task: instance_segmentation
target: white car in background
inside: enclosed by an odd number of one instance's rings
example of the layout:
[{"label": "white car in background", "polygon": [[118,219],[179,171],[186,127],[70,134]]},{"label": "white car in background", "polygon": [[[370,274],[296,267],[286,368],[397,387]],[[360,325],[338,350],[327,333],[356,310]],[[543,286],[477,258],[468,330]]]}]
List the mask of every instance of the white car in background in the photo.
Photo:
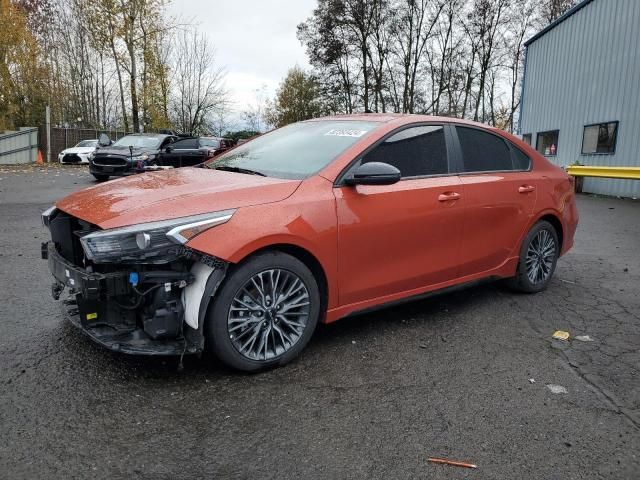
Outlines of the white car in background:
[{"label": "white car in background", "polygon": [[71,148],[66,149],[59,153],[58,159],[61,164],[76,164],[80,163],[87,164],[89,163],[89,155],[94,152],[98,144],[98,139],[92,139],[90,140],[84,140],[79,142],[78,144]]}]

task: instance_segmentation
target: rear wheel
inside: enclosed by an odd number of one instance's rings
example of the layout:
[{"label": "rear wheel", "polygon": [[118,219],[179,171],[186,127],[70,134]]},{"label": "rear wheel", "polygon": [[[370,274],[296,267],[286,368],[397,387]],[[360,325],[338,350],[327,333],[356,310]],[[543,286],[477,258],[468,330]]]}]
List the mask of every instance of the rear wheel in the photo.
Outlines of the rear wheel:
[{"label": "rear wheel", "polygon": [[560,251],[558,235],[554,227],[548,221],[540,221],[534,225],[525,238],[521,248],[519,262],[516,275],[507,281],[510,287],[523,292],[532,293],[544,290],[548,285],[554,273]]},{"label": "rear wheel", "polygon": [[98,182],[103,182],[108,180],[109,179],[109,175],[93,174],[92,174]]},{"label": "rear wheel", "polygon": [[281,252],[268,252],[251,258],[229,273],[228,279],[216,295],[205,326],[206,340],[218,357],[229,366],[246,371],[256,371],[285,364],[295,358],[308,343],[316,327],[320,312],[320,296],[317,282],[310,270],[296,258]]}]

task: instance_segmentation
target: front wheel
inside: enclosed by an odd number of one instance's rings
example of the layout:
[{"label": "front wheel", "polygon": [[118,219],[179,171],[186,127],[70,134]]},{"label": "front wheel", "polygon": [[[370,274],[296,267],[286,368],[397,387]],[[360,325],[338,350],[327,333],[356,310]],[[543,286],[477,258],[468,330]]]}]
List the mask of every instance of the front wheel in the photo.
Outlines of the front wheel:
[{"label": "front wheel", "polygon": [[205,325],[206,341],[218,358],[231,367],[245,371],[256,371],[286,364],[298,355],[309,341],[316,327],[320,313],[321,303],[317,281],[306,265],[294,257],[281,252],[269,252],[254,256],[231,271],[220,291],[216,294]]},{"label": "front wheel", "polygon": [[534,293],[544,290],[548,285],[555,270],[560,251],[558,235],[554,227],[548,222],[543,220],[534,225],[525,238],[521,248],[519,262],[516,275],[507,282],[511,288],[528,293]]}]

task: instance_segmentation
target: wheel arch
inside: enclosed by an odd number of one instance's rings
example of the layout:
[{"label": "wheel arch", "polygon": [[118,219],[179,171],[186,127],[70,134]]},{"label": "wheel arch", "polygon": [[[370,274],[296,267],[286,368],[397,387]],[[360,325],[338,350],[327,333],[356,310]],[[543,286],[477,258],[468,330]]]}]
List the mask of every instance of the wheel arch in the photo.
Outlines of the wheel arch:
[{"label": "wheel arch", "polygon": [[540,221],[546,221],[552,225],[556,231],[558,237],[559,245],[559,250],[561,253],[563,248],[564,234],[564,228],[562,223],[559,217],[555,214],[550,212],[546,212],[538,218],[534,224]]},{"label": "wheel arch", "polygon": [[328,306],[329,292],[328,278],[324,268],[319,260],[308,250],[298,245],[287,243],[276,243],[261,247],[245,255],[238,263],[242,263],[253,257],[262,253],[275,251],[287,254],[302,262],[311,272],[318,283],[321,301],[320,317],[319,321],[324,323]]}]

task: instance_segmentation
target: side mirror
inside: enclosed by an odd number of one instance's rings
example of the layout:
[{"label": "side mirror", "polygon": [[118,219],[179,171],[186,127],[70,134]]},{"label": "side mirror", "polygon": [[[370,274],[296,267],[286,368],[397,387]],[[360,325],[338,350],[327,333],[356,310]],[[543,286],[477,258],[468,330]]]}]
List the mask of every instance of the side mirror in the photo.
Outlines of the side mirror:
[{"label": "side mirror", "polygon": [[401,172],[395,167],[389,164],[381,162],[371,162],[360,165],[351,176],[345,178],[345,183],[348,185],[388,185],[396,183],[401,179]]},{"label": "side mirror", "polygon": [[105,133],[101,133],[99,137],[99,141],[98,142],[99,146],[104,147],[110,146],[112,142],[111,141],[109,136]]},{"label": "side mirror", "polygon": [[171,153],[173,151],[173,147],[171,146],[167,146],[165,150],[166,153]]}]

